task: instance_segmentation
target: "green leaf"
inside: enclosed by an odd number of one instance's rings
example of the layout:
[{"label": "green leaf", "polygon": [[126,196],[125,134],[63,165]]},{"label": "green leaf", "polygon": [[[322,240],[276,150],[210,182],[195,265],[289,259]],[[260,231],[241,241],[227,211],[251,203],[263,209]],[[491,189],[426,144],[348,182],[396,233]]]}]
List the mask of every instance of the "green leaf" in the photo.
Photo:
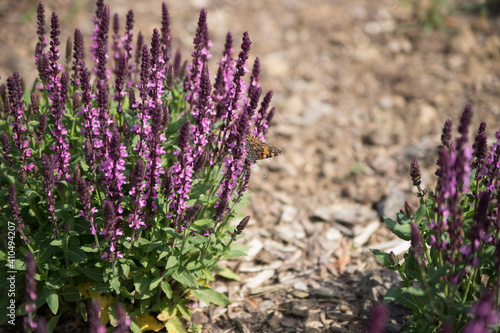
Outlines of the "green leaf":
[{"label": "green leaf", "polygon": [[87,259],[86,253],[81,249],[78,247],[69,247],[68,251],[66,254],[67,256],[72,262],[77,263],[81,263],[86,261]]},{"label": "green leaf", "polygon": [[156,277],[158,278],[154,278],[151,282],[149,286],[149,289],[152,290],[156,289],[162,280],[162,277]]},{"label": "green leaf", "polygon": [[165,281],[161,283],[161,287],[166,296],[170,299],[172,298],[172,290],[169,283]]},{"label": "green leaf", "polygon": [[50,245],[53,246],[62,246],[62,239],[54,239],[51,243],[50,241]]},{"label": "green leaf", "polygon": [[173,317],[165,323],[165,327],[166,327],[168,333],[187,333],[187,332],[178,317]]},{"label": "green leaf", "polygon": [[130,271],[130,265],[122,263],[121,265],[122,271],[124,276],[127,277],[129,275]]},{"label": "green leaf", "polygon": [[398,224],[402,225],[406,225],[410,223],[412,221],[403,213],[400,212],[396,213],[396,215]]},{"label": "green leaf", "polygon": [[82,298],[81,297],[79,290],[75,287],[71,286],[68,287],[63,289],[62,294],[63,298],[67,301],[74,302],[78,301]]},{"label": "green leaf", "polygon": [[173,256],[171,256],[167,261],[167,263],[165,269],[166,270],[171,268],[177,265],[178,261],[177,257]]},{"label": "green leaf", "polygon": [[44,292],[46,299],[47,304],[51,311],[54,315],[57,314],[59,306],[59,302],[57,293],[53,290],[49,290],[48,288],[44,288]]},{"label": "green leaf", "polygon": [[423,219],[426,215],[427,207],[424,198],[421,198],[420,201],[420,205],[416,212],[415,216],[415,220],[417,224],[420,224],[423,220]]},{"label": "green leaf", "polygon": [[49,287],[54,290],[56,290],[62,287],[66,282],[66,278],[63,276],[58,272],[52,272],[48,278],[47,279],[45,284]]},{"label": "green leaf", "polygon": [[384,302],[387,303],[394,301],[396,301],[402,294],[402,288],[401,286],[397,286],[392,288],[387,291],[384,297]]},{"label": "green leaf", "polygon": [[409,224],[405,225],[400,225],[396,223],[397,222],[389,218],[385,217],[384,221],[391,231],[398,237],[402,239],[407,241],[411,239],[411,228]]},{"label": "green leaf", "polygon": [[46,328],[47,332],[53,332],[55,329],[57,325],[59,319],[62,314],[62,311],[61,313],[57,315],[52,317],[47,323],[47,324]]},{"label": "green leaf", "polygon": [[79,269],[85,276],[94,281],[97,281],[102,282],[103,280],[103,272],[101,268],[93,267],[79,267]]},{"label": "green leaf", "polygon": [[142,276],[140,277],[135,279],[134,284],[135,289],[140,293],[141,293],[148,289],[149,285],[149,280],[146,276]]},{"label": "green leaf", "polygon": [[172,274],[172,277],[183,285],[189,288],[195,289],[199,288],[196,280],[193,275],[188,272],[184,267],[179,267],[179,269]]},{"label": "green leaf", "polygon": [[224,254],[223,258],[226,259],[241,257],[246,256],[248,255],[245,252],[237,250],[229,250],[228,252]]},{"label": "green leaf", "polygon": [[241,281],[241,277],[233,271],[228,267],[215,267],[215,273],[227,279],[228,279],[236,281]]},{"label": "green leaf", "polygon": [[412,295],[420,297],[425,296],[425,290],[423,288],[419,288],[410,286],[410,287],[407,288],[408,293]]},{"label": "green leaf", "polygon": [[227,305],[231,304],[231,302],[227,297],[220,293],[208,287],[206,287],[200,286],[198,290],[191,290],[192,295],[198,299],[203,301],[208,304],[213,303],[217,305]]},{"label": "green leaf", "polygon": [[115,276],[111,279],[110,279],[109,283],[111,287],[114,291],[118,293],[121,285],[120,280],[119,278]]},{"label": "green leaf", "polygon": [[381,263],[388,268],[394,266],[391,262],[389,254],[383,251],[376,249],[370,249],[370,250]]}]

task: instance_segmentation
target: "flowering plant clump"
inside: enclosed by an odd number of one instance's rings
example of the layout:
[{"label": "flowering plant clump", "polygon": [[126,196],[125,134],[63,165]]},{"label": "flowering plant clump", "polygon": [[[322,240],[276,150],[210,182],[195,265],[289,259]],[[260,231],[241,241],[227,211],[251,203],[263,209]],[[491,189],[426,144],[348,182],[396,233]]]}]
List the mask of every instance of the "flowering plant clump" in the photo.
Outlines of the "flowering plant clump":
[{"label": "flowering plant clump", "polygon": [[394,234],[405,240],[411,240],[411,247],[401,263],[395,255],[377,250],[371,250],[385,266],[398,272],[402,279],[401,285],[388,291],[384,300],[388,302],[395,300],[413,311],[404,331],[411,332],[487,332],[499,330],[500,279],[500,129],[495,133],[496,141],[488,148],[486,133],[486,123],[481,123],[473,145],[469,144],[468,137],[472,114],[472,107],[467,105],[461,117],[456,140],[452,140],[452,122],[448,119],[444,126],[438,153],[436,189],[422,190],[419,165],[416,160],[412,160],[410,173],[413,184],[417,188],[421,206],[416,211],[406,202],[404,211],[397,213],[397,222],[386,217],[385,222]]},{"label": "flowering plant clump", "polygon": [[[268,92],[260,105],[259,60],[255,61],[249,84],[244,80],[251,43],[248,33],[244,33],[238,58],[233,57],[233,37],[229,32],[213,85],[207,64],[212,55],[205,10],[201,10],[190,61],[182,61],[180,51],[172,52],[168,6],[162,3],[161,30],[154,29],[149,44],[140,32],[134,37],[134,12],[128,11],[124,31],[120,30],[118,15],[110,16],[109,6],[98,0],[90,49],[91,67],[85,63],[83,37],[79,29],[75,30],[73,39],[67,42],[65,59],[60,56],[59,17],[53,12],[50,18],[50,33],[47,40],[44,5],[40,3],[37,10],[38,34],[35,57],[39,78],[31,90],[26,88],[18,72],[14,72],[0,87],[1,138],[0,173],[2,243],[8,245],[0,253],[7,270],[1,270],[2,275],[18,273],[16,279],[25,283],[25,291],[18,290],[11,298],[1,297],[2,314],[0,324],[24,325],[25,331],[56,327],[58,319],[67,311],[90,322],[91,332],[106,332],[106,326],[115,326],[119,332],[153,330],[184,331],[182,320],[191,320],[186,302],[195,299],[220,305],[230,304],[229,298],[209,287],[215,272],[230,278],[236,275],[229,270],[217,268],[219,260],[246,255],[233,242],[243,231],[251,217],[235,213],[247,203],[247,189],[252,164],[246,153],[246,137],[250,132],[263,140],[275,111],[269,108],[272,92]],[[9,281],[5,275],[0,282],[2,290],[9,289]]]}]

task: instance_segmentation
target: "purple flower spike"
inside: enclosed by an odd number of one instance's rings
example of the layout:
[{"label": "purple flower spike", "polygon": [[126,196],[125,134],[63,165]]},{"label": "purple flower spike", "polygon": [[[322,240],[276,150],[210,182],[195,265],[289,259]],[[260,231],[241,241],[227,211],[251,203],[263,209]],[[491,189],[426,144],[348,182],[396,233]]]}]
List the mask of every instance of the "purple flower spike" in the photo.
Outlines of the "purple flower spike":
[{"label": "purple flower spike", "polygon": [[171,56],[170,51],[171,53],[171,43],[170,20],[170,16],[167,4],[164,1],[162,4],[162,16],[161,41],[163,57],[164,62],[167,63]]},{"label": "purple flower spike", "polygon": [[35,57],[35,61],[38,65],[40,58],[40,57],[43,53],[46,45],[46,40],[44,36],[46,32],[45,27],[45,11],[44,6],[42,2],[39,2],[37,9],[37,24],[38,28],[37,29],[38,41],[36,46]]},{"label": "purple flower spike", "polygon": [[27,238],[24,233],[25,226],[22,218],[20,214],[21,214],[18,203],[16,197],[16,188],[15,184],[12,184],[9,189],[8,196],[9,210],[10,208],[12,221],[16,224],[16,230],[20,233],[21,237],[25,243],[26,245],[29,241]]},{"label": "purple flower spike", "polygon": [[451,135],[452,129],[452,121],[449,119],[447,119],[443,128],[441,138],[441,143],[443,147],[451,148],[451,142],[452,133]]},{"label": "purple flower spike", "polygon": [[470,311],[475,318],[467,324],[462,332],[465,333],[487,333],[492,332],[492,328],[499,324],[499,314],[498,310],[495,305],[493,298],[494,291],[490,290],[485,290],[482,297],[480,301],[471,306]]},{"label": "purple flower spike", "polygon": [[88,311],[89,312],[90,332],[101,333],[106,333],[107,331],[106,326],[102,325],[101,321],[99,317],[100,308],[99,304],[97,300],[93,299],[92,303]]},{"label": "purple flower spike", "polygon": [[411,163],[410,171],[410,175],[413,182],[413,186],[419,186],[421,183],[420,166],[419,168],[418,161],[415,159],[413,159]]},{"label": "purple flower spike", "polygon": [[116,314],[117,327],[114,333],[126,333],[130,332],[129,328],[131,324],[131,320],[130,319],[127,315],[125,310],[122,304],[121,303],[117,303]]},{"label": "purple flower spike", "polygon": [[26,276],[25,280],[26,288],[26,300],[27,302],[25,307],[26,315],[24,318],[24,327],[26,331],[31,331],[37,329],[37,324],[34,320],[34,316],[36,311],[36,306],[35,302],[37,298],[36,290],[37,282],[35,279],[36,271],[36,267],[32,252],[28,251],[25,258],[26,262]]},{"label": "purple flower spike", "polygon": [[145,169],[144,161],[140,158],[137,162],[135,167],[130,174],[129,185],[130,183],[130,188],[129,193],[133,207],[128,217],[129,227],[133,228],[138,230],[146,227],[143,217],[141,213],[141,209],[146,206],[146,201],[143,195],[144,190],[146,185],[144,181]]},{"label": "purple flower spike", "polygon": [[21,80],[19,74],[19,72],[15,71],[12,76],[7,79],[7,83],[9,95],[10,113],[14,119],[11,124],[13,135],[12,135],[17,148],[21,153],[21,172],[26,172],[30,171],[35,167],[34,163],[28,163],[28,160],[31,156],[32,151],[29,147],[29,140],[26,136],[27,129],[23,122],[25,110],[25,105],[22,99],[23,95],[21,85]]},{"label": "purple flower spike", "polygon": [[368,333],[382,333],[386,332],[387,327],[387,323],[389,316],[389,310],[387,305],[383,303],[378,303],[374,305],[374,306],[371,312],[371,316],[369,324],[366,331]]},{"label": "purple flower spike", "polygon": [[266,117],[268,115],[267,111],[273,95],[273,91],[268,91],[264,97],[260,108],[257,113],[254,117],[255,125],[253,133],[256,136],[262,141],[265,142],[265,135],[269,127],[269,123]]},{"label": "purple flower spike", "polygon": [[113,261],[116,258],[121,258],[124,256],[117,249],[117,244],[118,240],[123,234],[120,223],[119,224],[120,219],[116,214],[116,210],[115,206],[111,201],[107,200],[104,205],[104,230],[100,232],[100,235],[104,235],[105,240],[107,240],[110,254],[104,253],[103,257],[106,257]]},{"label": "purple flower spike", "polygon": [[81,84],[80,79],[81,71],[84,65],[83,60],[84,62],[84,50],[83,37],[79,29],[75,29],[74,37],[73,52],[73,61],[71,83],[74,88]]},{"label": "purple flower spike", "polygon": [[190,123],[188,119],[183,125],[180,131],[178,146],[181,149],[173,153],[177,156],[177,162],[172,166],[171,191],[170,195],[172,211],[177,214],[176,222],[181,215],[184,209],[188,207],[187,200],[189,199],[189,195],[192,184],[193,164],[193,156],[192,147],[189,142],[190,136]]},{"label": "purple flower spike", "polygon": [[43,172],[44,180],[44,189],[47,194],[47,203],[49,206],[48,210],[49,214],[49,218],[54,225],[55,230],[58,235],[59,231],[54,213],[55,209],[54,204],[55,204],[55,200],[54,196],[52,192],[55,186],[55,182],[58,177],[53,174],[56,169],[54,161],[55,159],[54,155],[48,155],[43,154],[41,158],[41,163]]},{"label": "purple flower spike", "polygon": [[248,96],[251,97],[253,93],[254,89],[258,88],[262,85],[259,83],[260,75],[260,60],[257,56],[256,58],[252,69],[252,74],[250,78],[250,81],[248,91]]},{"label": "purple flower spike", "polygon": [[93,191],[93,189],[84,178],[79,178],[77,184],[77,191],[80,196],[80,200],[83,209],[79,212],[78,216],[82,217],[89,222],[92,235],[95,235],[97,230],[94,220],[94,214],[98,212],[97,208],[91,206],[91,194]]},{"label": "purple flower spike", "polygon": [[473,161],[471,165],[472,168],[477,169],[476,176],[477,179],[480,179],[487,171],[483,166],[484,161],[487,155],[487,137],[485,132],[486,128],[486,123],[484,122],[480,124],[477,136],[476,135],[475,141],[473,145]]},{"label": "purple flower spike", "polygon": [[166,141],[165,135],[162,131],[162,115],[163,111],[160,105],[157,105],[153,111],[151,122],[151,132],[147,135],[148,149],[146,179],[146,191],[145,196],[147,199],[147,216],[151,216],[153,212],[156,212],[156,206],[155,201],[157,197],[160,182],[160,178],[164,171],[162,167],[161,157],[166,153],[164,148],[162,142]]},{"label": "purple flower spike", "polygon": [[212,87],[210,82],[208,68],[204,62],[202,71],[199,97],[196,104],[193,106],[192,113],[195,119],[194,125],[191,129],[191,131],[195,148],[194,158],[197,159],[203,154],[205,146],[208,144],[208,138],[211,128],[212,120],[214,116],[213,104],[211,97],[211,89]]},{"label": "purple flower spike", "polygon": [[490,199],[490,191],[486,191],[481,193],[476,213],[474,217],[474,222],[471,228],[469,235],[470,244],[464,247],[461,251],[467,262],[473,266],[476,267],[478,263],[477,255],[481,248],[483,242],[489,242],[492,240],[491,227],[491,220],[487,216]]},{"label": "purple flower spike", "polygon": [[128,76],[127,79],[127,88],[132,87],[132,75],[135,71],[135,64],[131,60],[133,57],[133,51],[134,47],[133,42],[133,33],[132,33],[134,21],[134,14],[131,9],[127,14],[125,30],[125,34],[123,38],[123,47],[125,51],[124,56],[126,60]]},{"label": "purple flower spike", "polygon": [[119,60],[118,69],[115,81],[115,91],[114,100],[118,102],[117,109],[118,114],[123,112],[122,103],[126,95],[126,93],[124,90],[125,79],[126,71],[126,58],[122,56]]},{"label": "purple flower spike", "polygon": [[246,227],[250,219],[250,216],[246,216],[246,217],[242,219],[242,220],[238,225],[234,231],[231,236],[233,241],[237,239],[236,238],[237,236],[242,234],[243,231]]},{"label": "purple flower spike", "polygon": [[422,246],[422,236],[417,224],[412,222],[411,224],[410,222],[411,230],[411,241],[412,253],[418,265],[422,265],[423,263],[422,258],[424,254],[424,250]]},{"label": "purple flower spike", "polygon": [[14,161],[11,154],[10,144],[10,140],[9,137],[6,132],[2,132],[2,139],[1,137],[3,152],[3,157],[6,161],[7,162],[6,164],[11,167],[12,166],[14,165]]},{"label": "purple flower spike", "polygon": [[212,45],[208,37],[207,14],[206,9],[202,9],[199,16],[198,25],[193,43],[194,45],[194,49],[191,53],[193,60],[188,66],[186,70],[190,71],[185,80],[185,88],[187,92],[186,99],[191,103],[197,100],[200,87],[200,83],[203,64],[207,62],[211,57],[209,49]]},{"label": "purple flower spike", "polygon": [[[126,182],[124,174],[125,168],[125,158],[128,156],[125,145],[121,143],[121,136],[116,126],[113,126],[113,131],[110,139],[108,152],[104,155],[104,160],[99,166],[102,173],[102,182],[106,185],[108,201],[112,202],[113,206],[117,209],[117,213],[120,214],[124,211],[120,203],[123,192],[123,187]],[[117,216],[117,218],[121,218],[121,216]]]}]

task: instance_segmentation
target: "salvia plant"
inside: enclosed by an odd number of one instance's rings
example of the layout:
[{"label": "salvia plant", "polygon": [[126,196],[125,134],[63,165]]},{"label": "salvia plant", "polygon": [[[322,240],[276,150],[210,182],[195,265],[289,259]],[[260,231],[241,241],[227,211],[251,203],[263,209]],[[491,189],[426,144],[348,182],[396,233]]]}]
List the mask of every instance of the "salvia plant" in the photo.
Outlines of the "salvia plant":
[{"label": "salvia plant", "polygon": [[244,80],[251,43],[248,33],[243,33],[240,53],[235,58],[232,34],[228,33],[215,77],[211,79],[207,63],[211,57],[206,9],[201,10],[190,59],[183,62],[180,51],[172,52],[169,9],[164,2],[161,8],[161,30],[155,29],[150,38],[134,33],[134,12],[128,11],[123,31],[120,27],[118,15],[111,17],[109,6],[98,0],[89,52],[86,58],[82,33],[77,29],[67,43],[65,57],[61,57],[58,16],[53,12],[47,30],[44,6],[40,3],[37,10],[38,34],[35,57],[39,77],[32,87],[26,87],[18,72],[14,72],[0,87],[1,140],[0,189],[2,262],[0,289],[9,291],[0,299],[2,314],[0,324],[23,326],[25,331],[52,331],[61,317],[86,322],[91,332],[122,332],[166,329],[171,332],[183,332],[190,319],[189,303],[200,301],[222,305],[230,304],[229,298],[209,287],[216,273],[231,278],[239,278],[227,268],[216,266],[221,260],[245,255],[235,242],[251,218],[236,212],[249,201],[247,189],[255,156],[248,159],[246,137],[262,144],[275,111],[269,107],[273,91],[267,92],[260,102],[262,91],[259,81],[260,64],[256,58],[248,83]]},{"label": "salvia plant", "polygon": [[411,246],[402,263],[393,253],[387,253],[377,250],[371,250],[385,266],[399,273],[402,279],[401,284],[387,292],[384,301],[396,301],[412,310],[412,314],[406,324],[405,332],[491,332],[499,330],[500,268],[500,128],[495,134],[496,141],[488,147],[485,122],[481,123],[472,145],[468,140],[473,108],[467,104],[461,116],[456,140],[452,139],[452,122],[447,120],[442,131],[441,144],[438,149],[437,170],[437,183],[435,189],[421,189],[420,170],[417,160],[412,161],[410,171],[411,178],[420,198],[420,206],[415,211],[408,202],[404,209],[397,214],[397,221],[385,217],[385,222],[392,232],[402,239],[411,241]]}]

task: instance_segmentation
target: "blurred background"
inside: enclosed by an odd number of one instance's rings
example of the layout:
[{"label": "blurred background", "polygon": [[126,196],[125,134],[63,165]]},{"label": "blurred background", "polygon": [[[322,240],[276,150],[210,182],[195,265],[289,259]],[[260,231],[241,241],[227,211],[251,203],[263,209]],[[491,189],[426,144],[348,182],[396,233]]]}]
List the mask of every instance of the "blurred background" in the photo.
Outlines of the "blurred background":
[{"label": "blurred background", "polygon": [[[262,90],[274,90],[272,104],[278,109],[266,141],[283,149],[283,154],[254,167],[250,187],[253,194],[247,212],[253,217],[245,232],[249,256],[242,262],[227,262],[229,266],[242,276],[242,282],[216,281],[216,289],[228,294],[233,304],[227,308],[207,307],[196,312],[193,321],[204,324],[208,332],[235,330],[261,332],[362,332],[370,307],[398,280],[379,265],[368,249],[374,247],[401,254],[409,245],[395,239],[381,222],[381,216],[392,216],[403,207],[405,199],[416,207],[418,201],[409,176],[410,160],[417,158],[422,169],[423,187],[434,186],[436,153],[444,120],[451,118],[456,125],[466,102],[474,106],[471,141],[481,121],[486,121],[490,144],[500,124],[500,37],[499,2],[427,0],[417,1],[383,0],[314,0],[310,1],[240,0],[167,1],[171,17],[172,47],[181,49],[184,58],[189,61],[200,8],[207,8],[209,33],[213,46],[210,67],[213,78],[228,30],[233,33],[235,57],[239,51],[242,33],[248,30],[252,43],[249,69],[256,57],[260,57]],[[14,70],[18,70],[29,87],[37,75],[33,59],[36,37],[36,0],[0,0],[0,84],[4,84]],[[66,40],[79,27],[89,48],[95,1],[61,0],[44,2],[48,24],[53,10],[60,18],[62,57]],[[122,34],[127,12],[132,9],[135,15],[134,36],[141,30],[148,44],[154,27],[161,28],[161,1],[106,0],[112,14],[119,13]],[[391,331],[398,332],[404,317],[403,312],[392,318]]]}]

